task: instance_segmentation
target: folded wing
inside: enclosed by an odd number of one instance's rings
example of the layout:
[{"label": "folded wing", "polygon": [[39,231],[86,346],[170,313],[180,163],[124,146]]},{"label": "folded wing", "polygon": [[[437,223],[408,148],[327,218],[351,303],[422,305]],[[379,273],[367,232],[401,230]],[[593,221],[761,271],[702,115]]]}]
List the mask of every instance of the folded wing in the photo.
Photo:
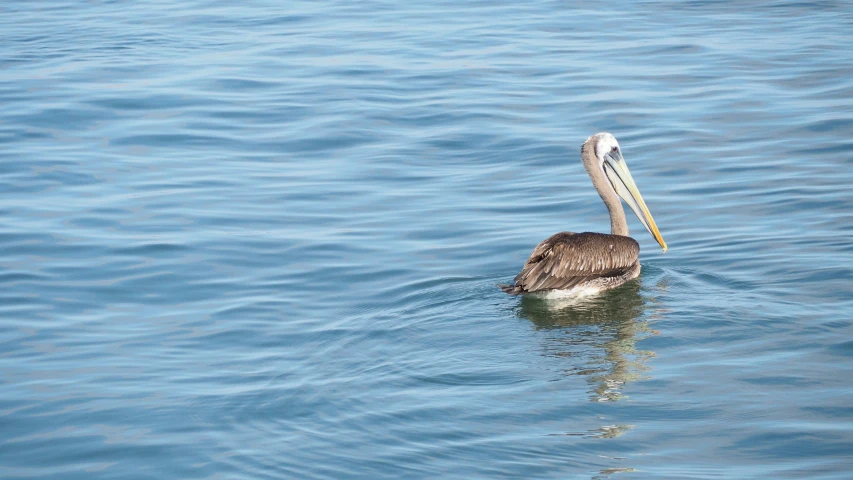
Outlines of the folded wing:
[{"label": "folded wing", "polygon": [[519,274],[515,277],[514,284],[500,286],[506,293],[517,294],[559,289],[570,289],[599,278],[623,276],[637,265],[639,253],[639,245],[634,239],[624,236],[587,232],[581,233],[561,232],[550,237],[539,244],[533,251]]}]

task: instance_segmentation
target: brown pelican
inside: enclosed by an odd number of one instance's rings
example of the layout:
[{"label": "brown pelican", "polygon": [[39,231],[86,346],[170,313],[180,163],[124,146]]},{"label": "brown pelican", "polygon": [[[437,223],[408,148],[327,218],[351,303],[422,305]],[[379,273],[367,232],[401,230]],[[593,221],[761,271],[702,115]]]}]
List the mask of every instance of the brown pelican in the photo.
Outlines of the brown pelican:
[{"label": "brown pelican", "polygon": [[620,147],[614,136],[609,133],[597,133],[586,140],[581,148],[581,158],[593,184],[609,211],[611,223],[611,234],[562,232],[553,235],[536,246],[512,285],[499,285],[504,292],[514,295],[532,293],[548,297],[586,295],[617,287],[639,275],[641,269],[639,261],[639,244],[629,236],[625,214],[619,198],[629,205],[644,226],[666,252],[667,247],[624,161]]}]

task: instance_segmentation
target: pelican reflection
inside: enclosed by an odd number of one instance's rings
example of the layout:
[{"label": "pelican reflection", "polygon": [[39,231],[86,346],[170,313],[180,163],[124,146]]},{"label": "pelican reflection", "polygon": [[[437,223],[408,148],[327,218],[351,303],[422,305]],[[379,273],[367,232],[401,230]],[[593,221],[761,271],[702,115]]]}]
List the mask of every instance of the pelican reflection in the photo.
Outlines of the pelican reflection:
[{"label": "pelican reflection", "polygon": [[626,383],[642,378],[649,367],[645,363],[655,354],[650,351],[643,351],[636,348],[636,342],[654,333],[644,318],[647,303],[640,294],[640,283],[635,281],[593,297],[566,300],[561,304],[555,301],[526,296],[522,300],[518,316],[529,319],[537,328],[547,331],[547,340],[543,348],[546,356],[564,358],[568,360],[564,371],[565,375],[580,375],[587,378],[592,387],[590,392],[592,401],[616,401],[623,397],[622,388]]}]

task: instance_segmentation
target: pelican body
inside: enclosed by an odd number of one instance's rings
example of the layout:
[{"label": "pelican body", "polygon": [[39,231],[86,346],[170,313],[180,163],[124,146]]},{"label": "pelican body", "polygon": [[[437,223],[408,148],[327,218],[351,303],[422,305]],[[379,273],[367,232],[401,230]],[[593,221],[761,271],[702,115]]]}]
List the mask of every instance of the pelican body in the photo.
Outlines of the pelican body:
[{"label": "pelican body", "polygon": [[503,291],[512,295],[525,294],[536,294],[542,296],[568,296],[593,294],[619,286],[639,276],[641,268],[639,261],[639,244],[630,236],[624,211],[620,198],[632,209],[647,230],[666,253],[667,247],[628,169],[617,141],[610,133],[603,132],[590,136],[581,147],[581,158],[595,188],[609,211],[611,224],[611,234],[587,232],[581,233],[563,232],[552,235],[536,246],[512,285],[499,285]]}]

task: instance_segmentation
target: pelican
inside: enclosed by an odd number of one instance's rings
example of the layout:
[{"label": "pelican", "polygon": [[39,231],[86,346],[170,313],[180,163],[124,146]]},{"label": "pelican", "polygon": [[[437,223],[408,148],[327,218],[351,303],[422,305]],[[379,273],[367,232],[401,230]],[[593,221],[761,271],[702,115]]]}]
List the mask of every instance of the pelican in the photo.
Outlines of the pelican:
[{"label": "pelican", "polygon": [[587,232],[579,233],[563,232],[552,235],[536,246],[512,285],[498,285],[502,290],[510,295],[527,294],[547,297],[581,296],[593,294],[617,287],[639,276],[641,268],[639,261],[639,243],[630,237],[626,219],[620,198],[632,209],[646,229],[666,252],[667,246],[628,169],[618,142],[612,134],[603,132],[589,137],[581,147],[581,158],[595,188],[609,211],[611,224],[611,234]]}]

